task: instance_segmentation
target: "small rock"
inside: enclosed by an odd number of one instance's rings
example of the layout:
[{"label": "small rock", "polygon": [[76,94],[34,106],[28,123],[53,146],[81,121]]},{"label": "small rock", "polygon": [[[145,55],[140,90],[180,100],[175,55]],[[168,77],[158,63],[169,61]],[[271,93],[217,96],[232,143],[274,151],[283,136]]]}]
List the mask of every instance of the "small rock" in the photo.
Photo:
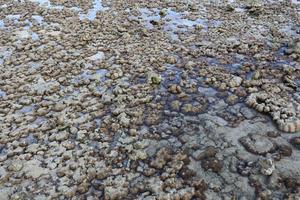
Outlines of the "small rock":
[{"label": "small rock", "polygon": [[207,171],[208,170],[210,169],[211,170],[216,173],[219,173],[222,169],[223,165],[222,165],[221,161],[220,161],[216,158],[207,158],[209,159],[202,160],[201,165],[203,169]]},{"label": "small rock", "polygon": [[153,72],[149,72],[148,75],[148,83],[155,85],[159,85],[162,81],[162,79],[161,75],[158,74]]},{"label": "small rock", "polygon": [[279,147],[279,151],[280,155],[289,157],[290,156],[292,155],[292,148],[290,146],[286,145],[280,145]]},{"label": "small rock", "polygon": [[130,119],[127,115],[127,114],[123,112],[124,113],[121,113],[118,117],[119,120],[122,126],[123,125],[124,127],[128,127],[130,124]]},{"label": "small rock", "polygon": [[258,162],[261,169],[261,173],[265,175],[270,176],[273,172],[275,170],[275,166],[273,160],[269,158],[262,158],[264,159],[260,159],[259,162]]},{"label": "small rock", "polygon": [[290,142],[296,149],[300,150],[300,137],[293,137],[290,141]]},{"label": "small rock", "polygon": [[232,105],[236,104],[238,100],[238,96],[234,95],[229,95],[226,100],[227,103],[231,105]]},{"label": "small rock", "polygon": [[15,172],[20,171],[23,167],[23,163],[19,160],[15,160],[17,161],[13,161],[8,167],[8,170],[11,171]]},{"label": "small rock", "polygon": [[202,160],[207,158],[214,157],[216,155],[217,151],[217,149],[211,146],[207,147],[203,152],[203,150],[199,150],[193,153],[193,157],[197,160]]},{"label": "small rock", "polygon": [[123,199],[127,196],[128,192],[128,189],[123,187],[119,187],[107,186],[109,187],[105,187],[104,193],[105,197],[106,200],[112,200]]},{"label": "small rock", "polygon": [[277,131],[268,131],[267,134],[268,137],[275,138],[279,137],[281,134]]},{"label": "small rock", "polygon": [[228,87],[239,87],[242,83],[243,79],[241,77],[235,76],[230,80],[228,85],[230,86]]},{"label": "small rock", "polygon": [[173,84],[169,86],[168,91],[173,94],[178,94],[182,92],[181,87],[179,85]]}]

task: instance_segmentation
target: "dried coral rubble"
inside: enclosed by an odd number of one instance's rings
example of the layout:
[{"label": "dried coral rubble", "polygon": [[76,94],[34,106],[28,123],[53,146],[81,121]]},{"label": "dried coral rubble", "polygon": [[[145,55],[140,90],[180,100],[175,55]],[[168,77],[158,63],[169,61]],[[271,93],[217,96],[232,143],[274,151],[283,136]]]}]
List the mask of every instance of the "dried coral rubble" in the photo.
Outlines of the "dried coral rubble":
[{"label": "dried coral rubble", "polygon": [[26,1],[0,0],[0,199],[90,199],[116,200],[121,199],[160,200],[195,199],[296,199],[300,196],[300,174],[299,71],[299,5],[293,1],[269,1],[265,0],[251,1],[190,1],[102,0],[30,0]]}]

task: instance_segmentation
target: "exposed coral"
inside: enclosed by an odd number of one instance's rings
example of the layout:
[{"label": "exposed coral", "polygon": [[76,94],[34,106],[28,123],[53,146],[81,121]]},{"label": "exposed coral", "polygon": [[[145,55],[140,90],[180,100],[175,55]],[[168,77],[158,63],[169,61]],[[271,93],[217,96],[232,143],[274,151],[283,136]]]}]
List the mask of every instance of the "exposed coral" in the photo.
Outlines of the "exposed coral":
[{"label": "exposed coral", "polygon": [[299,111],[300,106],[298,103],[284,99],[278,95],[265,92],[260,92],[256,93],[253,93],[249,95],[246,102],[249,106],[255,108],[257,111],[267,113],[271,116],[274,121],[278,126],[279,129],[285,132],[296,132],[300,130],[300,109]]}]

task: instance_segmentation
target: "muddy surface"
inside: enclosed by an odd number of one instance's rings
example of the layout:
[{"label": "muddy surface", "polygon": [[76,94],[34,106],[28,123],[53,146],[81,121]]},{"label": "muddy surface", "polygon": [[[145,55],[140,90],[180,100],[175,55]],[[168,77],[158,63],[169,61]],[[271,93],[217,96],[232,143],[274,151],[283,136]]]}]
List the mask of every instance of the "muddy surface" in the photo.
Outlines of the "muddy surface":
[{"label": "muddy surface", "polygon": [[144,199],[148,200],[161,199],[215,199],[300,199],[300,193],[300,25],[300,2],[293,0],[279,1],[265,0],[245,1],[233,0],[223,1],[197,0],[175,1],[114,0],[0,0],[0,199],[107,199]]}]

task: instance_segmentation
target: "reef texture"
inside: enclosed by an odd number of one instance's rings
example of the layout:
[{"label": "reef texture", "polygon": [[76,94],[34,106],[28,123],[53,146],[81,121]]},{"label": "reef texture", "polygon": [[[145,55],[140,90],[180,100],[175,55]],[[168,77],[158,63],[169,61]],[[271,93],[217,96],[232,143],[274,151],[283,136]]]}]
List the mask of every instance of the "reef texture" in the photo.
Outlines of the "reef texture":
[{"label": "reef texture", "polygon": [[300,197],[300,107],[300,56],[299,45],[300,5],[297,1],[249,0],[190,0],[186,1],[136,0],[0,0],[0,200],[96,199],[115,200],[167,200],[296,199]]}]

